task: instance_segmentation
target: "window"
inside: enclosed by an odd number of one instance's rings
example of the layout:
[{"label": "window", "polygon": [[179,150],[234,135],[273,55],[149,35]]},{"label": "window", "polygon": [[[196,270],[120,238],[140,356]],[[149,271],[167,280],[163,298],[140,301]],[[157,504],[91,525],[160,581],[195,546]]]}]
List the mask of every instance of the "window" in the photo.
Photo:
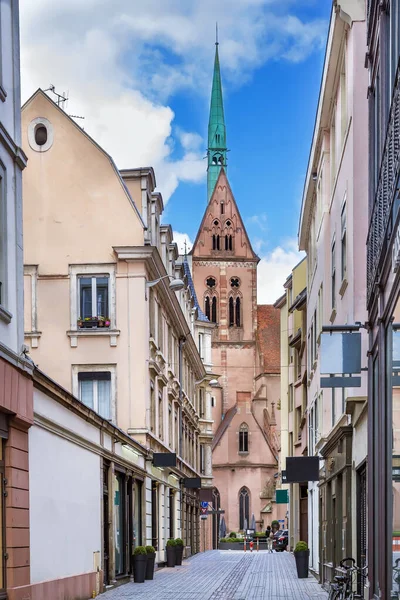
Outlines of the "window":
[{"label": "window", "polygon": [[224,203],[222,202],[221,201],[220,208],[221,215],[223,215],[225,211],[224,210]]},{"label": "window", "polygon": [[332,309],[334,309],[336,305],[336,299],[335,295],[336,285],[336,269],[335,246],[335,238],[332,243],[331,250],[331,303]]},{"label": "window", "polygon": [[346,228],[346,201],[344,201],[341,213],[341,277],[342,281],[346,278],[347,263],[347,251]]},{"label": "window", "polygon": [[211,289],[215,287],[216,285],[216,279],[213,277],[208,277],[206,280],[206,285]]},{"label": "window", "polygon": [[241,301],[239,297],[236,298],[235,307],[235,323],[237,327],[240,327],[241,325]]},{"label": "window", "polygon": [[173,489],[169,487],[169,538],[171,539],[175,538],[175,509],[175,493]]},{"label": "window", "polygon": [[294,401],[294,396],[293,385],[291,384],[289,385],[288,400],[289,400],[288,404],[289,404],[288,408],[289,412],[293,411]]},{"label": "window", "polygon": [[163,421],[164,417],[163,412],[163,396],[162,391],[159,391],[158,398],[158,437],[163,440]]},{"label": "window", "polygon": [[246,525],[249,526],[249,512],[250,514],[249,505],[249,491],[244,486],[239,493],[239,528],[242,532],[244,530]]},{"label": "window", "polygon": [[230,282],[230,284],[233,289],[241,287],[240,286],[240,279],[237,277],[231,277]]},{"label": "window", "polygon": [[216,403],[215,397],[213,395],[211,398],[211,407],[215,407]]},{"label": "window", "polygon": [[346,57],[344,57],[342,64],[340,78],[340,93],[341,115],[341,143],[343,146],[346,131],[347,127],[348,118],[347,103],[347,98],[346,67]]},{"label": "window", "polygon": [[151,497],[152,501],[151,510],[151,522],[152,540],[152,545],[157,551],[158,547],[158,483],[152,480],[152,492]]},{"label": "window", "polygon": [[333,427],[336,421],[336,388],[332,388],[332,390],[331,395],[332,393],[331,400],[331,427]]},{"label": "window", "polygon": [[333,115],[331,123],[330,136],[330,155],[331,177],[331,193],[332,195],[336,174],[336,136],[335,117],[336,105],[333,108]]},{"label": "window", "polygon": [[231,328],[234,324],[234,300],[232,296],[229,299],[229,325]]},{"label": "window", "polygon": [[109,276],[98,276],[87,277],[85,276],[79,276],[79,308],[80,315],[78,318],[78,326],[82,328],[91,327],[110,327],[109,288]]},{"label": "window", "polygon": [[2,170],[0,164],[0,305],[5,305],[6,301],[6,289],[5,285],[6,263],[6,226],[5,228],[6,220],[6,206],[5,183],[4,171]]},{"label": "window", "polygon": [[155,433],[155,394],[154,383],[152,380],[150,383],[150,430]]},{"label": "window", "polygon": [[211,315],[210,300],[209,296],[206,296],[205,301],[205,314],[207,318],[211,321]]},{"label": "window", "polygon": [[99,413],[104,419],[111,420],[111,374],[109,371],[83,372],[78,373],[79,391],[79,398],[85,405]]},{"label": "window", "polygon": [[241,327],[241,301],[240,297],[236,297],[230,296],[229,301],[229,327],[234,327],[232,326]]},{"label": "window", "polygon": [[214,296],[212,299],[211,322],[212,321],[213,323],[217,323],[217,298]]},{"label": "window", "polygon": [[232,235],[226,235],[225,238],[225,250],[227,250],[231,251],[233,248]]},{"label": "window", "polygon": [[34,133],[35,141],[38,146],[43,146],[47,141],[48,136],[47,135],[47,128],[42,124],[37,124],[34,130]]},{"label": "window", "polygon": [[247,424],[243,423],[240,427],[239,432],[239,453],[248,453],[249,449],[249,435],[248,428]]},{"label": "window", "polygon": [[205,462],[204,445],[202,444],[200,444],[200,472],[203,476],[205,473]]},{"label": "window", "polygon": [[203,361],[203,341],[204,335],[203,333],[199,333],[198,338],[198,349],[200,357]]}]

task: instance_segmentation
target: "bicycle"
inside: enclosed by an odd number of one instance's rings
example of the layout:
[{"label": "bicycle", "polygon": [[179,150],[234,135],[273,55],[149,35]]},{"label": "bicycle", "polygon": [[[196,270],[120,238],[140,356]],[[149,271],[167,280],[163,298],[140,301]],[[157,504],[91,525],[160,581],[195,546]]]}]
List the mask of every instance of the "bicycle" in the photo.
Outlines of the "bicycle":
[{"label": "bicycle", "polygon": [[[348,557],[340,560],[340,568],[344,570],[344,574],[335,576],[334,579],[330,586],[330,590],[328,600],[354,600],[363,598],[363,596],[358,594],[353,590],[354,584],[354,574],[361,574],[366,571],[367,567],[358,567],[353,558]],[[351,562],[351,565],[345,564]]]},{"label": "bicycle", "polygon": [[400,558],[397,558],[392,568],[393,572],[393,583],[395,583],[398,589],[392,591],[392,598],[399,599],[400,599],[400,565],[399,567]]}]

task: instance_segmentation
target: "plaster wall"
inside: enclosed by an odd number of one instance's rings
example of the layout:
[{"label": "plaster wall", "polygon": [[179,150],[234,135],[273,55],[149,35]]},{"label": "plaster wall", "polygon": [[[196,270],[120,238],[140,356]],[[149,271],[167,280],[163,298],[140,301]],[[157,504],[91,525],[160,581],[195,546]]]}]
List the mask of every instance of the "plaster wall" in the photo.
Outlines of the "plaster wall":
[{"label": "plaster wall", "polygon": [[[94,570],[94,552],[101,551],[101,509],[100,456],[66,438],[49,431],[36,424],[30,430],[29,441],[30,503],[31,577],[31,583],[86,573]],[[34,390],[34,405],[42,410],[45,406],[49,407],[52,400],[44,400],[43,395]],[[90,426],[84,424],[82,434],[89,433],[89,438],[95,436],[98,432],[90,432]],[[64,408],[64,418],[68,421],[72,415]],[[60,414],[53,414],[54,419],[60,419]]]}]

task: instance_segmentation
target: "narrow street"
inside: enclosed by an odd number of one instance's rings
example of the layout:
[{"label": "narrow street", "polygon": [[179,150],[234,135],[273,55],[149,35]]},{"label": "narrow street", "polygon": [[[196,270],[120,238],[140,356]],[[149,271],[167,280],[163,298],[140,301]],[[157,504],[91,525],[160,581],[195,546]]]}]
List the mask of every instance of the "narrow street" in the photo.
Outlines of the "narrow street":
[{"label": "narrow street", "polygon": [[293,556],[288,553],[247,552],[246,554],[240,551],[210,551],[195,556],[185,561],[181,567],[164,568],[156,572],[153,581],[147,581],[143,584],[129,583],[107,592],[101,596],[102,600],[128,600],[132,599],[155,600],[280,600],[288,599],[303,600],[325,600],[328,595],[311,575],[308,579],[298,579]]}]

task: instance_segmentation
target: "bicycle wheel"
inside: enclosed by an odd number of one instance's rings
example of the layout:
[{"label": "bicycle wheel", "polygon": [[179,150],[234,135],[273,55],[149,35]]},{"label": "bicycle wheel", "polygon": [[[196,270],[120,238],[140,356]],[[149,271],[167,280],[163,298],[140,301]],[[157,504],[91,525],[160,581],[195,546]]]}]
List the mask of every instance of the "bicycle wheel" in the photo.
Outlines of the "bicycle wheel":
[{"label": "bicycle wheel", "polygon": [[338,600],[342,597],[339,590],[331,585],[330,588],[328,599],[329,600]]}]

